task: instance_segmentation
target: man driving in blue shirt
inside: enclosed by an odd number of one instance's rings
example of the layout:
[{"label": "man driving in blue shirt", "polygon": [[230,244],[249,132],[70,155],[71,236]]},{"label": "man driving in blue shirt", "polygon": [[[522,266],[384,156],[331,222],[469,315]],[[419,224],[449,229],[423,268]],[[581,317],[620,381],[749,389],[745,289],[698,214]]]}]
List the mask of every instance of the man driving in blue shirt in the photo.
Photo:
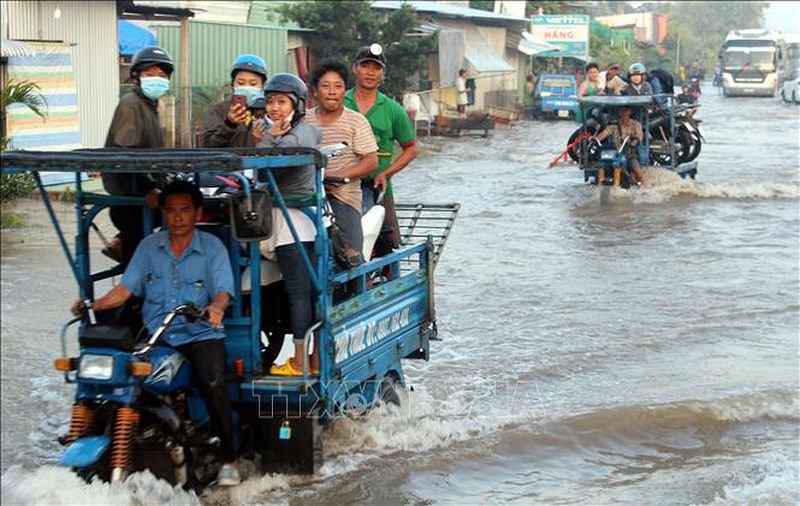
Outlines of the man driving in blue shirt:
[{"label": "man driving in blue shirt", "polygon": [[[175,181],[165,187],[159,197],[159,202],[167,229],[154,233],[140,242],[119,284],[92,304],[94,310],[99,311],[115,308],[126,302],[131,296],[143,297],[142,318],[151,334],[155,332],[165,315],[180,304],[191,303],[206,309],[209,319],[189,322],[182,316],[175,319],[163,339],[188,359],[208,405],[214,433],[220,437],[223,464],[217,481],[219,485],[236,485],[240,480],[236,467],[231,404],[224,387],[225,349],[222,340],[225,336],[222,321],[234,290],[233,276],[229,256],[225,247],[217,237],[194,228],[202,210],[202,195],[198,188],[186,181]],[[80,301],[75,302],[72,313],[79,312]]]}]

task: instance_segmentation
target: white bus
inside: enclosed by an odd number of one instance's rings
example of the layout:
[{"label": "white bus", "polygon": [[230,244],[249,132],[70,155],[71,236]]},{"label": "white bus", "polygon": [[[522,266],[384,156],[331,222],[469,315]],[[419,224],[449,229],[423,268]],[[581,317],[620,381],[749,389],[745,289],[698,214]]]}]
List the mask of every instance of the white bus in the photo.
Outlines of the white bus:
[{"label": "white bus", "polygon": [[785,34],[784,37],[786,45],[785,60],[785,67],[780,94],[783,100],[787,102],[791,102],[796,104],[800,103],[800,34]]},{"label": "white bus", "polygon": [[774,32],[761,29],[730,30],[720,53],[720,57],[722,69],[723,92],[725,96],[757,96],[776,97],[784,70],[785,54],[785,43],[782,35],[778,32]]}]

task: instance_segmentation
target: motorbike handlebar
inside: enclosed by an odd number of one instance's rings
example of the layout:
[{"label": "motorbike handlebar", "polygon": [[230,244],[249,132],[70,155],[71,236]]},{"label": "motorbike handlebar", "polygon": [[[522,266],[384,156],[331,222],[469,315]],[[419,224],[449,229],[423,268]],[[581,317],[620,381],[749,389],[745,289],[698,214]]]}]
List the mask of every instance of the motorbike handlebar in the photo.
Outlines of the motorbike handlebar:
[{"label": "motorbike handlebar", "polygon": [[177,316],[182,315],[186,317],[189,322],[193,322],[199,319],[206,319],[208,316],[207,311],[204,310],[191,303],[176,306],[164,319],[161,324],[142,348],[133,352],[134,355],[142,355],[148,353],[158,342]]}]

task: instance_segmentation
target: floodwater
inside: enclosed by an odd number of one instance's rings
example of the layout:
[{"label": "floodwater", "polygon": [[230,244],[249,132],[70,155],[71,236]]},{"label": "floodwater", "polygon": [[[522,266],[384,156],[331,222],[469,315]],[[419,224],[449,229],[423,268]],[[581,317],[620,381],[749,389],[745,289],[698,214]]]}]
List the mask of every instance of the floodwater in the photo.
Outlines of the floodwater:
[{"label": "floodwater", "polygon": [[[649,183],[639,191],[618,190],[601,199],[596,188],[584,187],[580,171],[566,164],[549,171],[546,164],[562,150],[573,122],[521,122],[488,138],[423,139],[424,155],[396,178],[397,201],[460,202],[463,208],[436,272],[436,300],[441,340],[432,344],[432,361],[406,363],[408,391],[402,408],[376,411],[364,418],[339,420],[324,435],[326,463],[317,476],[253,475],[231,491],[212,491],[200,497],[173,489],[147,475],[135,475],[122,485],[86,484],[54,464],[61,449],[54,440],[67,423],[72,391],[50,367],[59,350],[58,332],[76,288],[55,241],[37,217],[31,229],[2,234],[2,498],[4,504],[350,504],[532,504],[800,504],[800,375],[798,332],[800,326],[800,143],[798,107],[767,99],[724,99],[707,85],[699,115],[707,142],[703,147],[697,181],[682,181],[665,172],[648,172]],[[71,220],[71,210],[59,206],[58,215]]]}]

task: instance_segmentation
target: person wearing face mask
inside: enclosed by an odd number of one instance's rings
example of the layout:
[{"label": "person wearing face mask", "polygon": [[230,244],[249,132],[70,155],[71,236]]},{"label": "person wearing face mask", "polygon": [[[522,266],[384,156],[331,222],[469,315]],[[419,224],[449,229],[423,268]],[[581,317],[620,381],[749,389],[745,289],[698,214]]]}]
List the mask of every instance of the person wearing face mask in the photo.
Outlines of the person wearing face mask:
[{"label": "person wearing face mask", "polygon": [[[134,84],[133,90],[122,96],[115,111],[105,142],[105,147],[132,149],[161,148],[165,146],[165,133],[159,122],[157,108],[159,99],[170,90],[170,77],[175,67],[171,57],[162,47],[150,46],[137,51],[132,60],[130,78]],[[120,233],[102,250],[105,255],[123,264],[127,264],[144,235],[142,210],[136,206],[112,206],[109,211],[111,220]],[[103,173],[102,178],[105,190],[112,195],[145,197],[146,206],[157,210],[159,189],[167,183],[164,174],[128,173]]]},{"label": "person wearing face mask", "polygon": [[[214,106],[204,127],[203,136],[203,147],[209,148],[222,147],[255,147],[260,139],[261,131],[256,132],[254,128],[253,116],[251,109],[259,102],[263,103],[263,94],[262,90],[267,80],[267,69],[265,61],[259,56],[252,54],[242,54],[234,60],[231,71],[232,96]],[[245,96],[247,106],[235,102],[233,96]]]}]

